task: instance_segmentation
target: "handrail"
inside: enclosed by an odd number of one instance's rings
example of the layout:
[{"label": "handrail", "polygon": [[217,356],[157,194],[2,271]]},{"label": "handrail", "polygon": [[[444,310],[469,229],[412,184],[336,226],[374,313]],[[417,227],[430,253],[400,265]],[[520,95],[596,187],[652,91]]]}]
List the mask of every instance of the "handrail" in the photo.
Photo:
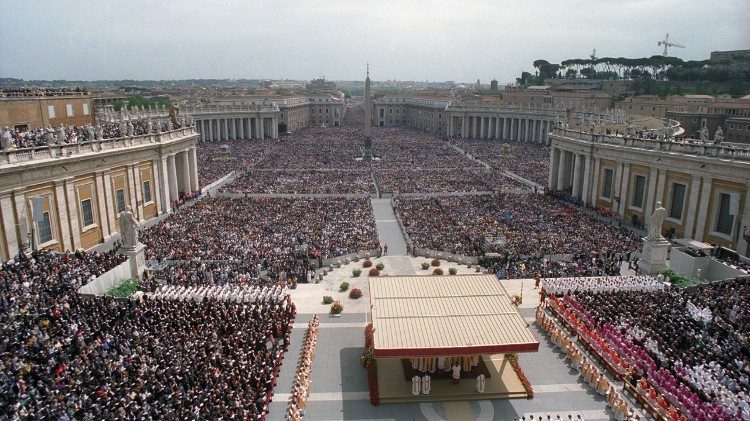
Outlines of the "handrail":
[{"label": "handrail", "polygon": [[19,148],[0,150],[0,168],[6,165],[23,163],[36,160],[56,158],[64,158],[98,152],[102,152],[149,144],[166,142],[183,137],[198,134],[193,127],[185,127],[159,133],[153,133],[130,137],[113,138],[76,143],[66,143],[32,147],[28,148]]}]

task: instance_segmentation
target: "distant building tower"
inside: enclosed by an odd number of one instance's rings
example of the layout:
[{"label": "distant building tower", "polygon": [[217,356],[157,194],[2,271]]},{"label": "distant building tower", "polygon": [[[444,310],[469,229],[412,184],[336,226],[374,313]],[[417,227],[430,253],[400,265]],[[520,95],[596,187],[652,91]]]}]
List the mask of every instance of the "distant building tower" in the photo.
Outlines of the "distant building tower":
[{"label": "distant building tower", "polygon": [[498,81],[494,79],[491,81],[490,90],[490,91],[495,92],[499,91],[498,90]]},{"label": "distant building tower", "polygon": [[475,90],[481,90],[482,86],[480,80],[481,79],[477,79],[475,86]]}]

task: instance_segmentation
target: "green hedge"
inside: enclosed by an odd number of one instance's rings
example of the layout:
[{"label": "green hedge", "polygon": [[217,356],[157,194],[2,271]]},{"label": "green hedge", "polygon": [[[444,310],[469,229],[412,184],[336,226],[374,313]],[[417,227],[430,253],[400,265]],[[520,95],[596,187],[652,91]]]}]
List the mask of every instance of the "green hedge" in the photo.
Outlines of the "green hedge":
[{"label": "green hedge", "polygon": [[138,281],[134,278],[125,281],[116,287],[109,290],[106,295],[119,298],[127,298],[137,291],[138,287]]},{"label": "green hedge", "polygon": [[664,276],[669,278],[671,283],[676,287],[681,288],[685,288],[691,286],[699,285],[701,283],[698,279],[687,276],[682,274],[678,272],[672,268],[668,268],[664,270],[660,273]]}]

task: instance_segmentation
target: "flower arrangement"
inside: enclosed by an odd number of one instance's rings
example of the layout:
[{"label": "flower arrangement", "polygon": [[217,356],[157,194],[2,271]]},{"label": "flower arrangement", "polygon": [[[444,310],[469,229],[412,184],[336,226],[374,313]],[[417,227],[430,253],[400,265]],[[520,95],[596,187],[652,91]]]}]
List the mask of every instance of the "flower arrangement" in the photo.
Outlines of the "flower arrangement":
[{"label": "flower arrangement", "polygon": [[440,268],[435,268],[432,273],[434,274],[432,275],[443,275],[444,273],[442,269]]},{"label": "flower arrangement", "polygon": [[449,271],[448,269],[450,275],[456,275],[457,273],[457,268],[453,267],[451,267],[450,269],[449,267]]},{"label": "flower arrangement", "polygon": [[363,268],[367,268],[372,266],[372,261],[368,258],[369,259],[365,259],[362,264]]},{"label": "flower arrangement", "polygon": [[343,312],[343,307],[340,303],[339,301],[335,301],[331,306],[330,309],[330,313],[334,315],[335,315],[339,314]]},{"label": "flower arrangement", "polygon": [[424,262],[421,264],[421,268],[424,270],[428,270],[430,266],[430,264],[426,262]]},{"label": "flower arrangement", "polygon": [[362,297],[362,293],[361,289],[357,288],[354,288],[350,290],[349,294],[349,298],[352,299],[357,299],[361,297]]},{"label": "flower arrangement", "polygon": [[340,292],[343,292],[348,290],[350,285],[348,282],[345,281],[341,283],[339,289]]},{"label": "flower arrangement", "polygon": [[373,406],[378,406],[380,402],[379,395],[379,391],[377,375],[377,362],[374,356],[373,345],[374,341],[373,336],[373,330],[372,323],[369,323],[365,330],[365,353],[362,358],[362,363],[366,366],[367,370],[370,401]]},{"label": "flower arrangement", "polygon": [[326,296],[323,296],[323,304],[331,304],[333,301],[333,297],[328,295],[324,295]]},{"label": "flower arrangement", "polygon": [[431,261],[431,265],[435,267],[441,266],[440,265],[440,260],[436,258],[435,258]]},{"label": "flower arrangement", "polygon": [[371,268],[368,273],[368,275],[372,277],[377,276],[379,276],[380,272],[377,268]]},{"label": "flower arrangement", "polygon": [[362,271],[361,269],[355,268],[352,272],[352,277],[359,277],[361,275]]},{"label": "flower arrangement", "polygon": [[383,270],[385,267],[386,266],[382,263],[378,263],[376,266],[377,269],[379,270]]},{"label": "flower arrangement", "polygon": [[530,381],[528,380],[518,362],[517,354],[513,353],[508,353],[510,354],[505,354],[505,357],[510,363],[520,380],[527,394],[528,399],[533,399],[534,395],[533,387],[531,385]]},{"label": "flower arrangement", "polygon": [[522,296],[519,294],[514,294],[511,301],[513,305],[514,305],[517,307],[522,304]]}]

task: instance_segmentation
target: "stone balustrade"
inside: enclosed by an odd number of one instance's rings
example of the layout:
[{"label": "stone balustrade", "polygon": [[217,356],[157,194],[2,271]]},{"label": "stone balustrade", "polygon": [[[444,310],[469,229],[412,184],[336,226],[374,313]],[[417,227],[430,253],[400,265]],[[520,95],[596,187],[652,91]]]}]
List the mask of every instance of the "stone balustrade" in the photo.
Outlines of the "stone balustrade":
[{"label": "stone balustrade", "polygon": [[102,152],[149,144],[160,143],[196,134],[194,127],[185,127],[166,132],[146,134],[138,136],[104,139],[78,143],[58,144],[16,149],[0,150],[0,167],[7,165],[46,159],[70,157],[97,152]]}]

